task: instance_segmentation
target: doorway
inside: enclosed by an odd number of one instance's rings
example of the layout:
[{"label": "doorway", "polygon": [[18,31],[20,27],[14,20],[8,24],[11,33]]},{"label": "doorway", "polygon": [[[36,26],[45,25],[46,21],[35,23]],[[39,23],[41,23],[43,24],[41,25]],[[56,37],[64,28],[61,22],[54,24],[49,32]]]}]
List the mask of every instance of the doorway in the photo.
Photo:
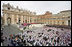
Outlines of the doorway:
[{"label": "doorway", "polygon": [[9,16],[7,19],[7,24],[10,25],[11,23],[11,18]]},{"label": "doorway", "polygon": [[70,20],[68,20],[68,26],[70,26]]}]

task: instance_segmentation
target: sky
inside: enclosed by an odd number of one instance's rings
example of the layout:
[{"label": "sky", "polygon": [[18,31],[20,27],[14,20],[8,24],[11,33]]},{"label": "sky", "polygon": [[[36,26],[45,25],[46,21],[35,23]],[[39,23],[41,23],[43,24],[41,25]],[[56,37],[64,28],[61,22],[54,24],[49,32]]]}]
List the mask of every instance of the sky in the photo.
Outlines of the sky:
[{"label": "sky", "polygon": [[60,12],[60,11],[67,10],[71,10],[71,1],[1,1],[1,14],[2,16],[2,11],[3,7],[2,9],[3,2],[5,4],[9,3],[15,7],[15,9],[17,5],[20,9],[24,9],[29,10],[33,12],[36,12],[37,16],[38,15],[44,14],[47,10],[48,11],[52,12],[52,14],[56,14]]}]

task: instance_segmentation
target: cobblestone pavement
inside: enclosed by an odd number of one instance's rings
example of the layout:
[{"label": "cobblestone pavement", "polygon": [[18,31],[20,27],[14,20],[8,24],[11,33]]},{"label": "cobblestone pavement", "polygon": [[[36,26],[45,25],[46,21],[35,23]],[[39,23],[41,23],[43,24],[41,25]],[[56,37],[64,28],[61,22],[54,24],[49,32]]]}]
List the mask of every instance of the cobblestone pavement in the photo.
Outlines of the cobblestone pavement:
[{"label": "cobblestone pavement", "polygon": [[[14,34],[21,33],[19,29],[17,27],[13,25],[14,26],[11,25],[9,26],[5,26],[2,32],[3,32],[3,36],[7,37],[8,39],[9,37],[10,34]],[[4,40],[3,45],[3,46],[7,46],[8,44],[11,45],[9,40],[7,39],[8,40]]]}]

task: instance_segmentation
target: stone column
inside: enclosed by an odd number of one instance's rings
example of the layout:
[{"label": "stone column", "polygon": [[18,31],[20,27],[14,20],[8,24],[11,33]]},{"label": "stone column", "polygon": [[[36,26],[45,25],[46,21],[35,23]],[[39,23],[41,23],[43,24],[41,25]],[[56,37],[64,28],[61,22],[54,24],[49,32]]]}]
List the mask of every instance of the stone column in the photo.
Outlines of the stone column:
[{"label": "stone column", "polygon": [[28,17],[28,23],[30,23],[30,17]]},{"label": "stone column", "polygon": [[54,24],[52,20],[51,24],[52,22],[52,26]]},{"label": "stone column", "polygon": [[27,16],[25,16],[25,23],[27,23],[27,22],[26,19],[27,21]]},{"label": "stone column", "polygon": [[47,21],[48,23],[49,25],[49,20]]},{"label": "stone column", "polygon": [[31,23],[29,22],[30,20],[28,16],[28,18],[28,23]]},{"label": "stone column", "polygon": [[68,20],[66,20],[65,25],[68,25]]},{"label": "stone column", "polygon": [[27,23],[29,23],[29,16],[27,16]]},{"label": "stone column", "polygon": [[27,24],[28,22],[28,15],[27,17]]},{"label": "stone column", "polygon": [[30,16],[30,23],[32,23],[32,20]]},{"label": "stone column", "polygon": [[7,25],[7,16],[8,15],[4,14],[4,25]]},{"label": "stone column", "polygon": [[29,17],[28,15],[27,22],[28,24],[29,22]]},{"label": "stone column", "polygon": [[60,21],[57,22],[59,22],[58,25],[60,25]]},{"label": "stone column", "polygon": [[55,24],[57,25],[58,24],[56,20]]},{"label": "stone column", "polygon": [[32,17],[32,23],[34,23],[34,17]]},{"label": "stone column", "polygon": [[31,16],[31,23],[33,23],[33,18]]},{"label": "stone column", "polygon": [[23,22],[23,16],[21,16],[21,25]]},{"label": "stone column", "polygon": [[[67,19],[65,25],[69,25],[68,21]],[[70,21],[70,27],[71,25],[71,19]]]},{"label": "stone column", "polygon": [[19,23],[19,18],[18,20],[19,16],[17,14],[17,23]]},{"label": "stone column", "polygon": [[14,15],[11,15],[11,24],[14,24]]},{"label": "stone column", "polygon": [[25,19],[26,17],[24,15],[24,22],[25,24]]},{"label": "stone column", "polygon": [[59,21],[59,24],[62,25],[62,21]]}]

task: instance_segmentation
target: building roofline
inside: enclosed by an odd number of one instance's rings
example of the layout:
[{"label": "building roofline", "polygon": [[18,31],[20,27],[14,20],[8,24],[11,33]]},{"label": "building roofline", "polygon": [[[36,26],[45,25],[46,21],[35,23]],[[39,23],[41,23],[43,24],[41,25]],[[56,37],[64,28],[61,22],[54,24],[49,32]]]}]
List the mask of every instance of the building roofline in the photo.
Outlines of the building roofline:
[{"label": "building roofline", "polygon": [[60,13],[63,12],[68,12],[72,10],[63,10],[65,11],[60,11]]}]

